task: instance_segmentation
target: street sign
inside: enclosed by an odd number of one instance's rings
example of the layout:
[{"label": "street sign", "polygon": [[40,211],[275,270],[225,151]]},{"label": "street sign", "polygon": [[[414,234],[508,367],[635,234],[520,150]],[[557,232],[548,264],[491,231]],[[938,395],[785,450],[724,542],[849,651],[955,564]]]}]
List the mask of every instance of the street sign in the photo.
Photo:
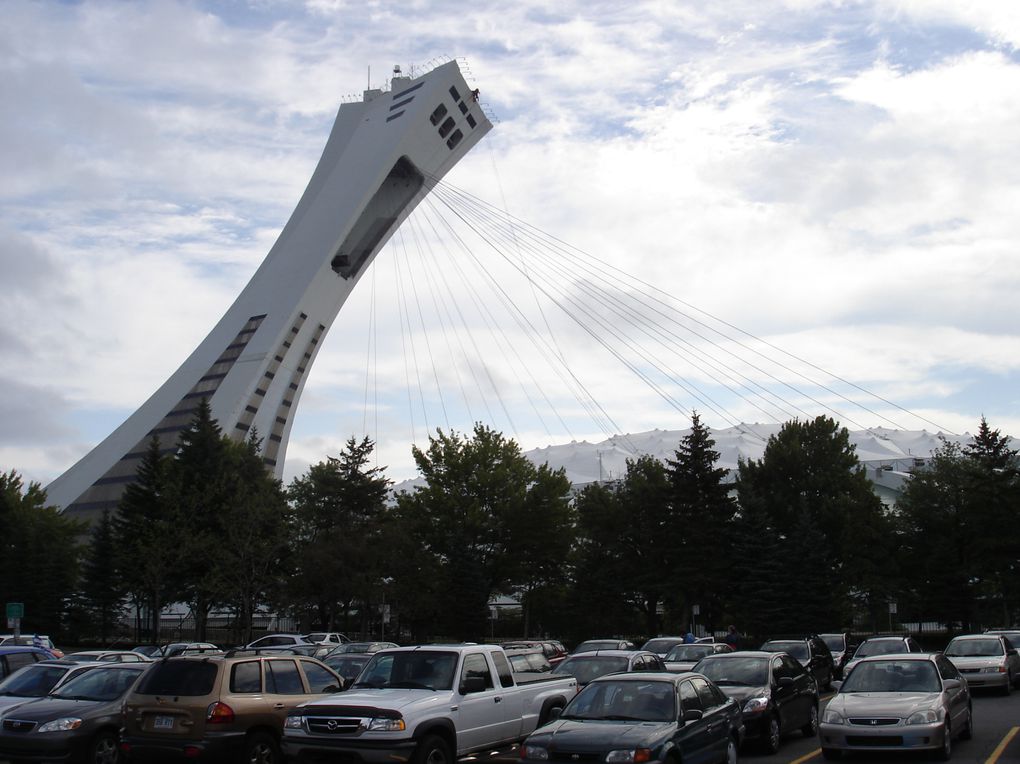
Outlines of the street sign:
[{"label": "street sign", "polygon": [[6,616],[8,620],[15,619],[20,619],[24,618],[24,604],[19,602],[6,603]]}]

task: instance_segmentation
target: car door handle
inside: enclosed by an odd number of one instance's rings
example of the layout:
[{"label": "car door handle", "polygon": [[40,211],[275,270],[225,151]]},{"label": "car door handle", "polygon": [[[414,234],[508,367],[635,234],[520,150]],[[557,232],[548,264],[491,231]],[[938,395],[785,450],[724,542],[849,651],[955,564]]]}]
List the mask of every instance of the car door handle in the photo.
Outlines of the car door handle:
[{"label": "car door handle", "polygon": [[502,697],[500,696],[495,696],[494,699],[494,703],[499,703],[502,701]]},{"label": "car door handle", "polygon": [[281,703],[277,703],[273,705],[275,709],[282,709],[286,707],[285,704]]}]

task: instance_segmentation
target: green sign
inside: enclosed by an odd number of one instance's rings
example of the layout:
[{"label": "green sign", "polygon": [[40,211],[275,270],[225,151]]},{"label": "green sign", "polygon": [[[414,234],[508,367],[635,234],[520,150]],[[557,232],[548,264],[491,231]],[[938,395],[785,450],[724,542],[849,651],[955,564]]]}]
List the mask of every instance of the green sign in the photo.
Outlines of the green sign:
[{"label": "green sign", "polygon": [[24,616],[24,603],[6,603],[6,617],[9,619],[22,619]]}]

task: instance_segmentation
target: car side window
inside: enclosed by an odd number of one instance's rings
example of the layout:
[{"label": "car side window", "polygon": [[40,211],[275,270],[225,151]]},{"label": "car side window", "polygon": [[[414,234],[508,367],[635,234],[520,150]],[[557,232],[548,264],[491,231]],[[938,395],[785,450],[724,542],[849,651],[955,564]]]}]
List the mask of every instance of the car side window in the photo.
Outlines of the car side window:
[{"label": "car side window", "polygon": [[490,689],[494,687],[492,679],[491,672],[483,654],[478,653],[465,656],[462,672],[462,680],[474,677],[480,677],[484,679],[486,688]]},{"label": "car side window", "polygon": [[694,685],[702,704],[703,708],[708,711],[722,704],[713,691],[711,686],[703,679],[696,678],[691,680]]},{"label": "car side window", "polygon": [[690,680],[681,683],[680,688],[680,696],[683,712],[694,710],[703,710],[701,702],[696,689]]},{"label": "car side window", "polygon": [[323,693],[328,691],[327,688],[333,687],[335,691],[339,689],[337,678],[323,667],[311,661],[301,660],[300,664],[308,684],[310,693]]},{"label": "car side window", "polygon": [[262,687],[260,663],[256,661],[246,661],[234,664],[231,669],[230,686],[231,693],[258,693],[262,692]]},{"label": "car side window", "polygon": [[784,656],[782,659],[782,675],[796,678],[807,673],[803,666],[794,659]]},{"label": "car side window", "polygon": [[936,659],[936,664],[944,680],[945,679],[960,679],[962,678],[959,672],[953,664],[944,655],[939,655]]},{"label": "car side window", "polygon": [[303,685],[294,660],[273,660],[266,662],[266,678],[267,690],[272,693],[289,695],[302,694],[306,692]]},{"label": "car side window", "polygon": [[510,687],[514,685],[514,681],[510,664],[509,664],[505,655],[500,653],[494,653],[493,658],[501,686],[506,687]]},{"label": "car side window", "polygon": [[778,682],[778,680],[785,676],[790,676],[789,667],[787,663],[783,661],[781,656],[774,659],[772,663],[773,677],[774,681]]}]

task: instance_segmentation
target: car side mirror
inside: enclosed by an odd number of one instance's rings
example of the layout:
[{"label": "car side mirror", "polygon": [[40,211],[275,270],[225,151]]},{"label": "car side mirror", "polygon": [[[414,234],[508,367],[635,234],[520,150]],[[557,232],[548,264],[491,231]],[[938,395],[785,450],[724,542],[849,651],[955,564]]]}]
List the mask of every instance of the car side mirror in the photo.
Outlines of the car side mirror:
[{"label": "car side mirror", "polygon": [[681,719],[684,723],[698,721],[702,719],[704,715],[703,711],[699,709],[690,709],[684,711],[681,717]]},{"label": "car side mirror", "polygon": [[838,692],[843,683],[841,680],[831,681],[831,685],[832,690]]},{"label": "car side mirror", "polygon": [[545,723],[547,724],[558,719],[561,715],[563,711],[563,707],[556,706],[549,710],[547,719]]},{"label": "car side mirror", "polygon": [[339,686],[332,684],[327,686],[322,689],[322,692],[327,693],[333,693],[342,691],[343,687],[343,682],[341,681]]},{"label": "car side mirror", "polygon": [[962,686],[960,680],[950,678],[943,680],[943,690],[953,690],[958,689]]},{"label": "car side mirror", "polygon": [[486,688],[486,683],[483,677],[472,676],[464,679],[461,683],[459,688],[462,695],[470,694],[484,691]]},{"label": "car side mirror", "polygon": [[1007,651],[1007,655],[1018,655],[1018,653],[1017,649],[1013,648],[1008,650]]}]

